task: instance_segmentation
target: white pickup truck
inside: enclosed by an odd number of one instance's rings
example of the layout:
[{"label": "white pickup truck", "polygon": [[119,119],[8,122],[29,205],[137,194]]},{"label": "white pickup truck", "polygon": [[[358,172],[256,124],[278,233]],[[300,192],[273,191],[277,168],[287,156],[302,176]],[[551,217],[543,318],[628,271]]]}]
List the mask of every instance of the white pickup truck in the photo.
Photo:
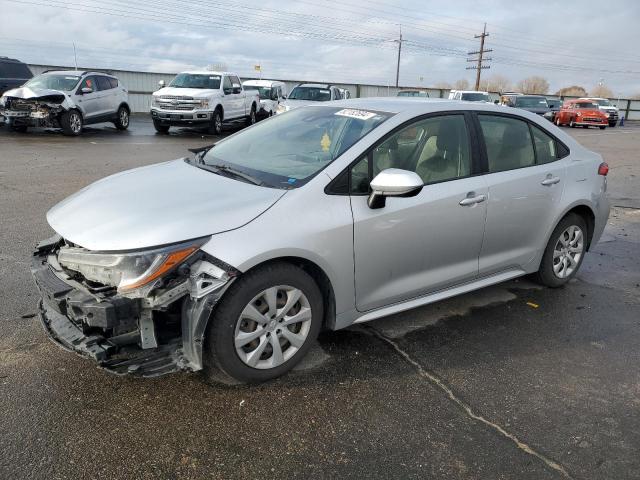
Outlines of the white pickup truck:
[{"label": "white pickup truck", "polygon": [[260,103],[257,91],[244,91],[238,75],[228,72],[200,71],[190,71],[179,73],[168,86],[164,86],[164,81],[159,83],[161,88],[152,95],[151,115],[155,129],[160,133],[168,133],[170,126],[197,126],[206,127],[211,134],[219,135],[222,131],[223,122],[243,120],[249,125],[255,124]]}]

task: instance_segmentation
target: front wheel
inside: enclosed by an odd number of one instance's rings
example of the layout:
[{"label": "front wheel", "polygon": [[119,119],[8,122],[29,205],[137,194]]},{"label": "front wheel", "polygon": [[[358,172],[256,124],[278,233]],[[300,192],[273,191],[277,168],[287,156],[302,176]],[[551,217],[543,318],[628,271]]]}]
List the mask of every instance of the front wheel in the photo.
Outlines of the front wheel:
[{"label": "front wheel", "polygon": [[114,122],[115,125],[118,130],[125,130],[128,128],[130,119],[129,115],[129,111],[126,107],[122,106],[118,110],[116,118]]},{"label": "front wheel", "polygon": [[585,221],[581,216],[571,213],[564,217],[555,228],[547,245],[538,271],[536,275],[538,281],[544,285],[554,288],[564,285],[575,276],[583,261],[586,250],[587,240],[587,230]]},{"label": "front wheel", "polygon": [[302,269],[287,263],[279,263],[258,268],[242,276],[231,286],[215,309],[210,319],[205,340],[204,363],[204,374],[209,380],[226,384],[247,383],[260,383],[283,375],[289,371],[304,357],[319,333],[323,316],[323,298],[315,281]]},{"label": "front wheel", "polygon": [[209,133],[215,135],[221,135],[222,133],[222,116],[220,112],[220,110],[216,110],[213,116],[212,121],[209,127]]},{"label": "front wheel", "polygon": [[570,121],[569,125],[571,128],[575,128],[576,126],[575,118],[571,118]]},{"label": "front wheel", "polygon": [[599,128],[602,130],[603,130],[607,127],[605,126],[600,126]]},{"label": "front wheel", "polygon": [[60,124],[63,131],[64,135],[73,136],[77,136],[81,134],[83,126],[83,120],[81,114],[76,110],[70,110],[70,111],[63,113],[60,118]]},{"label": "front wheel", "polygon": [[154,119],[153,122],[154,127],[157,133],[166,134],[169,132],[170,127],[169,125],[165,125]]}]

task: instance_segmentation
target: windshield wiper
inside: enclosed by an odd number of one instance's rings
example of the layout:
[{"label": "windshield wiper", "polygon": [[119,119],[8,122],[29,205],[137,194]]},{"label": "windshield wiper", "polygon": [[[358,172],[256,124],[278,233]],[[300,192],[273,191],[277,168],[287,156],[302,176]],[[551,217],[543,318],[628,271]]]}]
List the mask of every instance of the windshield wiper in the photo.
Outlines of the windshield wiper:
[{"label": "windshield wiper", "polygon": [[228,166],[224,165],[216,164],[212,165],[201,163],[203,164],[195,165],[198,167],[214,173],[221,174],[226,174],[242,180],[248,183],[260,186],[265,186],[264,182],[246,173],[240,171]]}]

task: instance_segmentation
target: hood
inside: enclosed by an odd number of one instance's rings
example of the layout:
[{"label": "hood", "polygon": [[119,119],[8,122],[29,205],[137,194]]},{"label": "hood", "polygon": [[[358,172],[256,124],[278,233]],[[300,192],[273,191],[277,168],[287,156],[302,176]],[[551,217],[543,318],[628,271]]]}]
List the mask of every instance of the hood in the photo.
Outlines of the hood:
[{"label": "hood", "polygon": [[153,96],[171,95],[172,96],[184,96],[198,98],[205,97],[209,97],[213,95],[219,95],[220,91],[216,89],[183,88],[169,87],[163,87],[163,88],[153,93]]},{"label": "hood", "polygon": [[24,99],[32,99],[44,97],[55,96],[61,96],[66,97],[67,94],[63,91],[47,89],[33,89],[29,87],[21,87],[6,91],[3,96],[19,98]]},{"label": "hood", "polygon": [[294,109],[300,107],[310,105],[314,105],[327,103],[328,102],[323,102],[307,100],[302,100],[288,99],[283,102],[288,111],[289,110]]},{"label": "hood", "polygon": [[525,108],[521,107],[517,107],[536,114],[544,114],[552,110],[548,107],[527,107]]},{"label": "hood", "polygon": [[179,242],[239,228],[256,218],[284,195],[287,191],[257,186],[218,175],[198,168],[181,159],[126,171],[107,177],[88,186],[54,206],[47,214],[47,219],[52,228],[65,239],[90,250],[112,251],[141,249]]},{"label": "hood", "polygon": [[618,108],[614,106],[600,106],[599,109],[608,112],[617,112],[618,110]]},{"label": "hood", "polygon": [[584,115],[600,117],[605,117],[605,113],[602,111],[598,109],[577,109],[577,111]]}]

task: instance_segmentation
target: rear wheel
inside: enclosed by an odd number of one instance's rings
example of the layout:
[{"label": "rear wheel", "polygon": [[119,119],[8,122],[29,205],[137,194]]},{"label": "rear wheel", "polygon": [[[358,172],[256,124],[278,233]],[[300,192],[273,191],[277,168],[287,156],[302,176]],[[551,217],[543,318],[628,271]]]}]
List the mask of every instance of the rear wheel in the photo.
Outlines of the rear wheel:
[{"label": "rear wheel", "polygon": [[254,125],[256,122],[256,111],[255,106],[252,105],[249,116],[248,115],[246,122],[248,127],[249,126]]},{"label": "rear wheel", "polygon": [[170,126],[161,124],[160,122],[154,119],[153,124],[155,129],[158,133],[165,134],[169,132]]},{"label": "rear wheel", "polygon": [[211,381],[229,384],[263,382],[280,376],[288,372],[304,357],[319,333],[323,316],[323,301],[321,293],[315,281],[302,269],[287,263],[280,263],[258,268],[240,277],[224,295],[210,319],[205,341],[205,350],[203,357],[205,368],[203,373]]},{"label": "rear wheel", "polygon": [[83,126],[83,120],[81,114],[76,110],[70,110],[70,111],[63,113],[60,118],[60,124],[64,134],[70,136],[77,136],[81,134]]},{"label": "rear wheel", "polygon": [[554,288],[564,285],[575,276],[583,261],[587,243],[587,230],[585,220],[579,215],[572,213],[564,217],[555,228],[543,255],[539,270],[536,275],[538,281],[544,285]]},{"label": "rear wheel", "polygon": [[562,125],[560,121],[560,119],[558,115],[555,120],[555,122],[556,126],[561,127]]},{"label": "rear wheel", "polygon": [[126,107],[122,106],[118,109],[116,120],[113,122],[118,130],[126,130],[129,125],[129,111]]}]

